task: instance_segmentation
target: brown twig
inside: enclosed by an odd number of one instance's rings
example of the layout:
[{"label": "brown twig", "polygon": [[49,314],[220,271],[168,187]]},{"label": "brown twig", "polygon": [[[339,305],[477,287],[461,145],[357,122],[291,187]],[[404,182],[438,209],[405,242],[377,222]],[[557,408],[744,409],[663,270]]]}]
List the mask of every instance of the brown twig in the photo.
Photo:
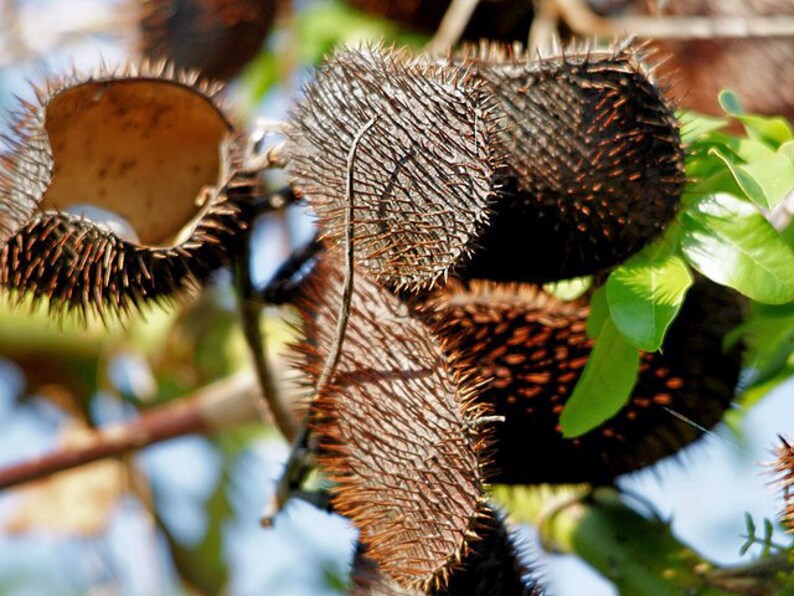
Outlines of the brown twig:
[{"label": "brown twig", "polygon": [[425,51],[430,54],[434,54],[445,51],[453,46],[459,41],[480,0],[452,0],[439,26],[434,35],[425,47]]},{"label": "brown twig", "polygon": [[562,18],[572,31],[580,35],[611,36],[635,36],[647,38],[670,39],[715,39],[722,38],[787,37],[794,36],[794,17],[785,15],[742,17],[725,16],[709,17],[681,17],[629,16],[608,18],[599,16],[590,9],[585,0],[554,0]]},{"label": "brown twig", "polygon": [[258,420],[255,379],[248,371],[231,376],[206,386],[193,394],[147,411],[133,421],[108,426],[94,432],[91,437],[81,444],[65,447],[32,459],[0,469],[0,490],[45,477],[54,473],[70,469],[102,459],[121,455],[169,439],[189,434],[204,434],[225,427]]},{"label": "brown twig", "polygon": [[[346,165],[347,174],[346,185],[347,208],[345,212],[345,223],[344,270],[342,296],[334,334],[324,365],[315,386],[314,397],[324,390],[334,374],[341,356],[341,350],[346,333],[354,284],[354,259],[355,255],[354,216],[355,211],[353,170],[358,147],[365,134],[372,128],[377,120],[376,116],[366,122],[352,139]],[[309,411],[302,421],[285,466],[285,470],[277,484],[273,501],[263,515],[261,523],[266,527],[271,526],[275,517],[282,509],[291,496],[302,484],[313,464],[313,455],[310,448]]]},{"label": "brown twig", "polygon": [[265,339],[260,326],[261,302],[255,298],[250,276],[250,234],[246,233],[243,239],[240,254],[235,261],[235,281],[238,299],[238,305],[243,333],[248,345],[263,399],[271,416],[279,430],[288,441],[294,441],[299,432],[294,413],[289,405],[282,399],[268,362],[265,344]]}]

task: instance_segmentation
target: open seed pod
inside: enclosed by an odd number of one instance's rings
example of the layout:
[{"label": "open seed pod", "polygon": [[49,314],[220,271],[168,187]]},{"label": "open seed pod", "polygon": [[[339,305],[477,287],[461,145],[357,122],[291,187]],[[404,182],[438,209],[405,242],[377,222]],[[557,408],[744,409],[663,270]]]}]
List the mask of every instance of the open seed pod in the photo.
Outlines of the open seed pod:
[{"label": "open seed pod", "polygon": [[777,457],[773,465],[773,470],[777,478],[777,482],[782,488],[784,504],[780,514],[780,519],[787,532],[794,533],[794,449],[789,442],[780,436],[780,441],[776,453]]},{"label": "open seed pod", "polygon": [[275,18],[277,0],[135,0],[139,5],[140,44],[143,56],[152,59],[167,59],[180,68],[199,71],[204,77],[215,80],[228,80],[238,74],[259,52]]},{"label": "open seed pod", "polygon": [[352,230],[360,266],[393,286],[429,286],[465,255],[486,219],[488,202],[492,199],[495,156],[490,138],[496,125],[488,95],[458,67],[430,65],[396,50],[374,47],[357,50],[341,50],[320,67],[291,116],[287,152],[288,168],[297,191],[303,195],[317,215],[322,234],[336,244],[345,237],[347,216],[352,203]]},{"label": "open seed pod", "polygon": [[254,180],[236,175],[242,157],[234,127],[215,102],[216,91],[197,84],[193,77],[175,76],[170,69],[147,67],[54,82],[38,94],[39,100],[19,122],[15,154],[11,157],[9,173],[0,184],[0,194],[5,202],[17,198],[37,206],[29,221],[11,238],[0,253],[0,283],[13,294],[49,299],[51,309],[124,316],[145,302],[167,299],[195,288],[225,262],[239,228],[245,225],[239,216],[243,200],[252,192]]},{"label": "open seed pod", "polygon": [[507,158],[500,195],[471,260],[462,264],[457,273],[464,278],[481,278],[502,281],[543,281],[564,279],[598,272],[620,263],[655,238],[674,215],[684,187],[684,156],[673,109],[653,80],[640,50],[624,45],[609,51],[572,51],[539,59],[501,47],[470,49],[451,60],[466,65],[497,99],[502,122],[499,138]]},{"label": "open seed pod", "polygon": [[[478,422],[480,411],[471,404],[477,383],[455,371],[420,322],[409,317],[407,307],[361,272],[357,272],[349,320],[339,363],[327,387],[320,389],[310,409],[312,435],[317,449],[320,468],[335,485],[332,489],[334,510],[349,517],[358,529],[369,556],[392,581],[407,589],[422,591],[443,588],[456,564],[464,557],[485,513],[480,455],[486,441],[484,425]],[[312,273],[296,303],[303,320],[306,340],[297,347],[302,377],[316,383],[332,342],[342,293],[341,272],[326,259]]]},{"label": "open seed pod", "polygon": [[[682,107],[719,115],[723,113],[718,102],[718,94],[723,89],[729,89],[738,93],[747,112],[774,115],[783,115],[790,119],[794,118],[794,69],[790,68],[791,57],[794,53],[794,36],[771,36],[764,38],[749,38],[682,40],[655,40],[652,44],[669,57],[659,69],[680,87]],[[723,0],[667,0],[661,14],[679,17],[697,16],[714,17],[794,16],[794,4],[789,0],[745,0],[741,2],[727,2]],[[638,13],[648,13],[648,3],[637,0],[633,2]]]},{"label": "open seed pod", "polygon": [[670,327],[661,352],[642,354],[639,377],[628,404],[606,423],[579,438],[563,439],[558,418],[585,366],[592,347],[585,330],[588,306],[577,303],[565,303],[528,286],[474,283],[468,288],[452,285],[423,306],[424,314],[434,331],[445,340],[445,350],[466,366],[473,366],[488,383],[477,399],[493,408],[493,414],[506,417],[504,423],[494,424],[492,463],[487,479],[495,483],[609,483],[618,475],[640,469],[674,453],[703,435],[703,430],[715,426],[731,403],[742,360],[738,348],[726,354],[721,347],[724,336],[742,320],[738,299],[723,288],[703,279],[690,289],[680,315]]},{"label": "open seed pod", "polygon": [[[435,596],[534,596],[539,596],[543,592],[532,579],[531,573],[520,559],[514,539],[504,519],[495,511],[489,510],[490,516],[485,518],[479,532],[481,538],[472,544],[472,548],[454,571],[446,588],[429,592]],[[369,558],[363,545],[359,544],[353,559],[351,596],[418,596],[421,592],[406,590],[382,574],[376,564]]]}]

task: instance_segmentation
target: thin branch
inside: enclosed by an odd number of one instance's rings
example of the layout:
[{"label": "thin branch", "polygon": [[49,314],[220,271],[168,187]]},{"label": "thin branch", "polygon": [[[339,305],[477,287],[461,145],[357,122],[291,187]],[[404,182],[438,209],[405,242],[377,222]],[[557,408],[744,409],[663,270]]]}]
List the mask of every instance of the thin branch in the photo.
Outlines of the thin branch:
[{"label": "thin branch", "polygon": [[243,333],[249,348],[264,402],[277,427],[288,441],[294,441],[298,433],[298,428],[292,408],[282,399],[268,362],[265,344],[265,338],[260,326],[261,302],[256,298],[250,275],[250,249],[251,233],[246,233],[242,240],[242,248],[235,262],[235,282],[237,290],[238,304]]},{"label": "thin branch", "polygon": [[425,51],[430,54],[434,54],[445,51],[455,45],[460,39],[476,8],[480,0],[452,0],[437,30],[432,38],[425,47]]},{"label": "thin branch", "polygon": [[68,446],[29,460],[0,469],[0,490],[45,477],[54,473],[70,469],[105,458],[114,457],[163,441],[188,434],[204,434],[222,428],[258,420],[255,378],[248,372],[236,374],[206,386],[188,396],[146,411],[133,421],[108,426],[94,432],[91,437],[80,445]]},{"label": "thin branch", "polygon": [[607,18],[599,16],[590,9],[585,0],[554,0],[563,19],[570,29],[579,35],[614,36],[624,36],[631,35],[647,38],[670,39],[707,39],[789,37],[794,36],[794,17],[786,15],[742,17],[725,16],[707,17],[677,17],[631,16]]},{"label": "thin branch", "polygon": [[[325,389],[335,373],[341,354],[341,350],[346,334],[354,283],[355,232],[354,227],[355,202],[354,197],[354,167],[356,154],[362,138],[376,123],[378,115],[366,122],[353,138],[347,158],[346,169],[347,173],[346,186],[347,209],[345,211],[345,220],[344,271],[342,296],[333,338],[322,370],[315,385],[314,398]],[[299,489],[313,464],[313,455],[309,445],[309,424],[310,408],[302,421],[285,466],[285,470],[276,487],[273,503],[269,507],[262,519],[262,525],[268,527],[295,491]]]}]

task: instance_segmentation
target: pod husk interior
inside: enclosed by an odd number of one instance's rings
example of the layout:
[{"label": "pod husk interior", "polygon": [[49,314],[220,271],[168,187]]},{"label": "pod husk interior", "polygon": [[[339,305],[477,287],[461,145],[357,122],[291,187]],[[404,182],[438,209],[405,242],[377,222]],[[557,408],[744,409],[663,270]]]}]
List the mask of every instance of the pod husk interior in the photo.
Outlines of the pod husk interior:
[{"label": "pod husk interior", "polygon": [[[328,388],[321,388],[311,407],[311,428],[321,469],[335,485],[332,489],[334,510],[352,519],[371,557],[391,580],[408,589],[422,591],[444,587],[452,569],[466,553],[479,519],[484,515],[480,456],[486,440],[484,427],[475,423],[480,411],[470,403],[477,383],[454,371],[421,323],[409,317],[406,306],[358,271],[345,341],[336,371]],[[303,319],[306,340],[297,347],[298,366],[308,382],[316,382],[330,346],[341,297],[341,274],[325,260],[316,267],[296,304]]]},{"label": "pod husk interior", "polygon": [[[30,107],[18,124],[17,149],[0,189],[4,201],[20,197],[37,207],[26,223],[7,243],[0,254],[0,282],[15,296],[49,300],[52,311],[75,310],[81,314],[126,315],[148,301],[160,301],[194,289],[225,261],[238,229],[246,225],[240,215],[242,207],[257,183],[249,176],[233,176],[241,163],[242,140],[214,100],[219,89],[199,84],[194,76],[178,75],[163,65],[143,65],[115,73],[58,80],[39,93],[39,105]],[[121,238],[106,225],[66,211],[78,205],[96,206],[125,218],[138,238]],[[27,177],[34,172],[41,177],[32,183]]]}]

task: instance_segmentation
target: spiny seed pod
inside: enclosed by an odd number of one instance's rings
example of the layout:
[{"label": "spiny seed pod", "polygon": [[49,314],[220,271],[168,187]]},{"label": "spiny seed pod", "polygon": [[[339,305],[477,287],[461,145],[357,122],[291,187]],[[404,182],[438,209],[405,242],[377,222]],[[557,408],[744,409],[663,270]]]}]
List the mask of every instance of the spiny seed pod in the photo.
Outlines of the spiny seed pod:
[{"label": "spiny seed pod", "polygon": [[778,478],[777,482],[783,489],[784,504],[780,516],[781,522],[788,533],[794,533],[794,490],[791,489],[794,487],[794,449],[789,442],[780,436],[780,443],[777,449],[777,458],[773,465],[773,469]]},{"label": "spiny seed pod", "polygon": [[672,107],[652,80],[641,50],[623,44],[615,50],[570,52],[535,60],[532,56],[497,47],[470,49],[452,60],[469,66],[497,99],[502,122],[499,139],[508,158],[500,195],[471,260],[462,264],[457,273],[464,278],[481,278],[503,281],[540,281],[557,280],[595,273],[620,263],[655,238],[674,215],[684,186],[684,155]]},{"label": "spiny seed pod", "polygon": [[488,383],[477,400],[494,408],[493,414],[506,417],[504,423],[494,424],[492,463],[487,480],[497,483],[610,483],[617,475],[640,469],[677,452],[719,421],[732,400],[741,362],[740,351],[722,352],[723,337],[741,321],[740,304],[724,288],[702,279],[690,290],[681,312],[668,332],[661,353],[642,354],[639,378],[628,403],[618,414],[593,431],[573,440],[562,438],[558,419],[589,357],[593,343],[587,336],[585,328],[589,307],[576,303],[565,303],[528,286],[474,284],[469,288],[450,286],[422,308],[433,331],[445,340],[445,350],[467,366],[472,366]]},{"label": "spiny seed pod", "polygon": [[[409,317],[406,306],[359,272],[356,281],[341,358],[329,386],[320,389],[310,409],[311,427],[322,471],[336,484],[332,489],[334,510],[352,519],[370,556],[391,579],[405,588],[422,591],[444,587],[451,571],[468,550],[484,512],[481,456],[486,440],[478,408],[471,406],[477,383],[454,370],[421,323]],[[296,303],[304,323],[306,340],[297,347],[303,377],[316,383],[331,344],[341,297],[341,273],[326,261],[317,266]]]},{"label": "spiny seed pod", "polygon": [[[661,73],[676,81],[680,88],[683,107],[703,112],[721,115],[722,111],[718,102],[718,94],[723,89],[729,89],[738,93],[747,112],[794,117],[794,70],[790,68],[790,60],[794,52],[794,36],[779,37],[690,40],[657,40],[652,43],[670,58],[660,67]],[[670,0],[664,3],[663,15],[682,17],[692,16],[725,17],[794,16],[794,4],[789,0],[747,0],[740,2],[726,2],[722,0]],[[634,0],[635,9],[641,13],[647,12],[647,3]]]},{"label": "spiny seed pod", "polygon": [[204,77],[215,80],[228,80],[238,74],[259,52],[275,18],[277,0],[137,0],[140,4],[140,27],[142,54],[149,59],[166,59],[183,69],[199,71]]},{"label": "spiny seed pod", "polygon": [[228,117],[216,105],[217,90],[196,83],[195,77],[177,76],[171,69],[150,66],[54,81],[38,93],[38,102],[17,117],[17,134],[6,174],[0,182],[0,202],[37,205],[36,211],[0,251],[0,284],[21,298],[29,294],[36,301],[48,298],[51,310],[123,316],[147,302],[165,300],[195,288],[224,263],[240,226],[241,201],[252,192],[254,180],[233,174],[240,167],[242,143]]},{"label": "spiny seed pod", "polygon": [[[480,531],[481,539],[474,543],[470,551],[454,571],[446,588],[430,592],[435,596],[540,596],[543,592],[535,583],[528,568],[524,565],[516,548],[515,540],[510,531],[505,520],[496,512],[491,510]],[[420,592],[406,590],[382,574],[376,564],[367,556],[366,549],[359,543],[355,553],[351,575],[353,585],[350,596],[419,596]]]},{"label": "spiny seed pod", "polygon": [[[465,40],[477,41],[482,38],[503,41],[526,41],[530,29],[534,11],[532,3],[524,0],[488,0],[478,4],[461,37]],[[416,31],[432,34],[437,30],[452,0],[348,0],[348,3],[358,9],[387,18]]]},{"label": "spiny seed pod", "polygon": [[352,227],[358,263],[381,280],[396,286],[429,286],[465,255],[484,223],[488,203],[492,197],[495,160],[490,139],[495,124],[488,96],[457,67],[428,65],[392,49],[376,48],[340,51],[320,67],[291,116],[287,158],[295,186],[316,212],[323,235],[338,244],[347,233],[346,216],[352,203]]}]

